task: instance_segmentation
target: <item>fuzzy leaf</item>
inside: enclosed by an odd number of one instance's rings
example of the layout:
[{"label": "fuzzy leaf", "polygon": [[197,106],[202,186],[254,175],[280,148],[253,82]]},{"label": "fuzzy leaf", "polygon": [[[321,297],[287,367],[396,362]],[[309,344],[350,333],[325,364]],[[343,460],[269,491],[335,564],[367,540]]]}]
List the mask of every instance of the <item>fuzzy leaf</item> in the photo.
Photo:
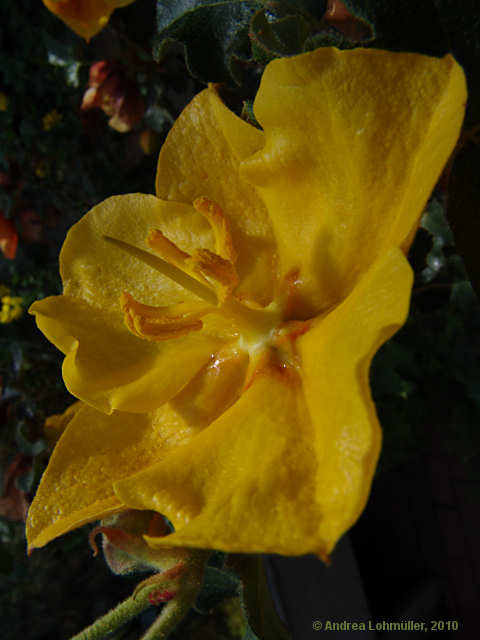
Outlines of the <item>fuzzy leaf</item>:
[{"label": "fuzzy leaf", "polygon": [[250,46],[248,35],[250,20],[254,13],[261,7],[262,3],[255,0],[225,0],[218,2],[211,0],[157,0],[157,35],[154,41],[153,54],[156,60],[160,60],[171,41],[178,41],[184,45],[186,64],[191,74],[202,81],[225,81],[232,78],[239,84],[241,73],[241,61],[250,58]]},{"label": "fuzzy leaf", "polygon": [[257,636],[263,640],[290,640],[290,635],[278,616],[267,582],[261,556],[257,555],[231,554],[228,560],[229,564],[241,578],[243,585],[243,597],[248,616],[249,624]]},{"label": "fuzzy leaf", "polygon": [[235,575],[228,571],[210,566],[208,566],[205,571],[202,589],[198,597],[195,607],[198,611],[205,613],[209,611],[219,604],[224,598],[238,595],[240,590],[240,581]]},{"label": "fuzzy leaf", "polygon": [[310,26],[307,18],[300,14],[281,16],[277,18],[263,10],[259,10],[253,18],[251,23],[250,38],[252,42],[252,49],[255,59],[261,63],[265,63],[277,57],[292,55],[305,51],[305,43],[310,33]]}]

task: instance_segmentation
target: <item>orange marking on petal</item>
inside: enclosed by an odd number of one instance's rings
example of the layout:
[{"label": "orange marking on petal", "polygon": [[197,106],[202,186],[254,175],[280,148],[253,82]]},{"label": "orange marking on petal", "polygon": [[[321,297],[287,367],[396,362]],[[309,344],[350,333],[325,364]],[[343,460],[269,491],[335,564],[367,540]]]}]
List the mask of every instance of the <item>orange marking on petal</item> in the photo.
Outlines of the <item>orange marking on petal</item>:
[{"label": "orange marking on petal", "polygon": [[305,320],[314,317],[318,314],[318,309],[313,308],[311,303],[302,292],[303,283],[299,269],[295,269],[286,274],[283,280],[281,291],[284,292],[283,307],[283,317],[286,322],[294,319],[299,320]]},{"label": "orange marking on petal", "polygon": [[243,390],[244,392],[253,385],[259,376],[270,376],[293,388],[301,388],[301,378],[296,366],[289,361],[284,359],[281,353],[274,348],[270,348],[263,353],[247,376],[247,381]]}]

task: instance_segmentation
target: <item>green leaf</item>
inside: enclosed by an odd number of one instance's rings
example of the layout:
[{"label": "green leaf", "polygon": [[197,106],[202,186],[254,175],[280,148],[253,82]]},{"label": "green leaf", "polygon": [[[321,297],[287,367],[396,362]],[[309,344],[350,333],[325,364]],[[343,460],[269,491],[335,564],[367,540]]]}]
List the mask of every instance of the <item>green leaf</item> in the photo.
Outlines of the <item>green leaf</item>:
[{"label": "green leaf", "polygon": [[262,9],[257,12],[251,21],[250,38],[252,42],[252,50],[254,57],[258,62],[263,63],[278,57],[297,54],[305,51],[305,43],[311,31],[311,27],[307,18],[300,14],[289,14],[276,17],[272,13],[266,12]]},{"label": "green leaf", "polygon": [[250,43],[248,37],[250,21],[255,11],[261,7],[262,3],[256,0],[224,0],[219,2],[211,0],[157,0],[157,35],[154,40],[153,53],[155,59],[159,61],[168,49],[170,42],[177,41],[184,45],[186,64],[191,74],[203,82],[216,81],[226,81],[232,78],[240,85],[242,64],[250,59]]},{"label": "green leaf", "polygon": [[209,566],[205,569],[204,582],[200,593],[196,602],[195,607],[199,612],[206,613],[213,609],[223,600],[228,597],[238,596],[240,589],[240,581],[232,572]]},{"label": "green leaf", "polygon": [[27,493],[32,491],[33,487],[34,479],[34,470],[30,468],[30,470],[15,479],[15,484],[18,489]]},{"label": "green leaf", "polygon": [[78,42],[78,38],[70,39],[69,42],[60,42],[51,37],[48,33],[42,31],[41,35],[48,53],[47,58],[50,65],[57,66],[64,69],[67,85],[77,88],[80,83],[79,75],[81,68],[81,63],[79,59],[81,56],[81,46]]},{"label": "green leaf", "polygon": [[259,129],[261,128],[255,116],[253,108],[253,100],[246,100],[243,102],[243,106],[241,114],[242,119],[243,119],[254,126]]},{"label": "green leaf", "polygon": [[144,116],[144,120],[147,126],[158,133],[162,133],[173,124],[173,118],[170,112],[165,108],[155,104],[149,107]]},{"label": "green leaf", "polygon": [[232,554],[228,557],[228,563],[241,578],[243,586],[243,598],[248,617],[248,621],[252,629],[252,633],[256,634],[261,640],[290,640],[289,634],[279,617],[272,599],[264,571],[262,557],[258,555]]},{"label": "green leaf", "polygon": [[257,635],[256,636],[248,624],[247,627],[247,629],[245,634],[243,638],[243,640],[262,640],[264,639],[259,639]]},{"label": "green leaf", "polygon": [[28,436],[28,429],[27,424],[24,420],[20,419],[17,424],[16,433],[16,438],[18,449],[26,455],[36,456],[44,451],[47,447],[46,441],[42,439],[38,439],[34,441],[31,441]]}]

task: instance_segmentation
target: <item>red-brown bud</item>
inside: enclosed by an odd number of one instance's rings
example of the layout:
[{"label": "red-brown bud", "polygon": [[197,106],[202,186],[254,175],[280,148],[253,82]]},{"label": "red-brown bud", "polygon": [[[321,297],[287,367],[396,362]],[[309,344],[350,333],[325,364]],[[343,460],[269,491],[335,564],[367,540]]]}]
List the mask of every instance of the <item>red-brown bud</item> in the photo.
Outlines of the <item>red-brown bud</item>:
[{"label": "red-brown bud", "polygon": [[120,132],[126,132],[130,130],[142,119],[145,108],[143,99],[135,83],[128,79],[120,67],[106,61],[96,63],[91,67],[89,85],[84,94],[81,107],[82,110],[97,108],[102,109],[106,115],[110,116],[109,126]]},{"label": "red-brown bud", "polygon": [[0,250],[6,258],[13,260],[15,258],[18,244],[18,235],[14,223],[5,217],[3,210],[0,210]]}]

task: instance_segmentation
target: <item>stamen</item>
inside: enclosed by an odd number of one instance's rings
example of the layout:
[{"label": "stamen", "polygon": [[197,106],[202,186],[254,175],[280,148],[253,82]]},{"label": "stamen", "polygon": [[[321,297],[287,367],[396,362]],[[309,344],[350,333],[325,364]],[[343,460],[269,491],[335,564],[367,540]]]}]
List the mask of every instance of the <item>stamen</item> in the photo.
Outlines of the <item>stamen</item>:
[{"label": "stamen", "polygon": [[192,277],[197,279],[204,285],[216,287],[216,282],[211,283],[211,278],[205,277],[208,274],[203,274],[201,269],[196,268],[197,261],[189,254],[179,248],[176,244],[171,241],[158,229],[152,229],[149,233],[146,240],[149,246],[165,260],[169,263],[175,266]]},{"label": "stamen", "polygon": [[214,233],[216,245],[216,253],[233,264],[235,264],[237,257],[233,244],[229,223],[221,208],[218,204],[204,196],[200,196],[193,203],[194,208],[206,218],[210,224]]},{"label": "stamen", "polygon": [[172,280],[181,286],[208,303],[213,305],[217,304],[217,298],[214,292],[206,285],[186,273],[176,266],[159,257],[120,240],[104,235],[104,240],[116,246],[121,250],[131,255]]},{"label": "stamen", "polygon": [[130,331],[139,337],[155,341],[159,341],[177,338],[190,332],[200,330],[203,325],[200,318],[207,313],[217,308],[199,303],[184,303],[163,307],[157,307],[143,304],[137,301],[127,292],[123,292],[120,298],[121,309],[124,313],[125,322]]},{"label": "stamen", "polygon": [[151,248],[166,261],[184,271],[186,262],[191,255],[182,250],[174,243],[170,240],[158,229],[151,229],[146,239],[147,244]]},{"label": "stamen", "polygon": [[229,224],[221,209],[214,201],[203,196],[198,198],[193,202],[193,206],[207,219],[212,228],[215,238],[216,252],[201,248],[195,250],[191,255],[182,250],[159,230],[154,228],[147,236],[147,243],[161,258],[184,272],[197,279],[203,284],[210,285],[216,290],[218,303],[223,303],[239,284],[239,278],[234,265],[236,254],[233,246]]},{"label": "stamen", "polygon": [[206,249],[198,249],[193,254],[189,262],[193,271],[200,274],[215,287],[219,302],[223,302],[236,287],[239,280],[238,275],[232,263],[218,255]]}]

